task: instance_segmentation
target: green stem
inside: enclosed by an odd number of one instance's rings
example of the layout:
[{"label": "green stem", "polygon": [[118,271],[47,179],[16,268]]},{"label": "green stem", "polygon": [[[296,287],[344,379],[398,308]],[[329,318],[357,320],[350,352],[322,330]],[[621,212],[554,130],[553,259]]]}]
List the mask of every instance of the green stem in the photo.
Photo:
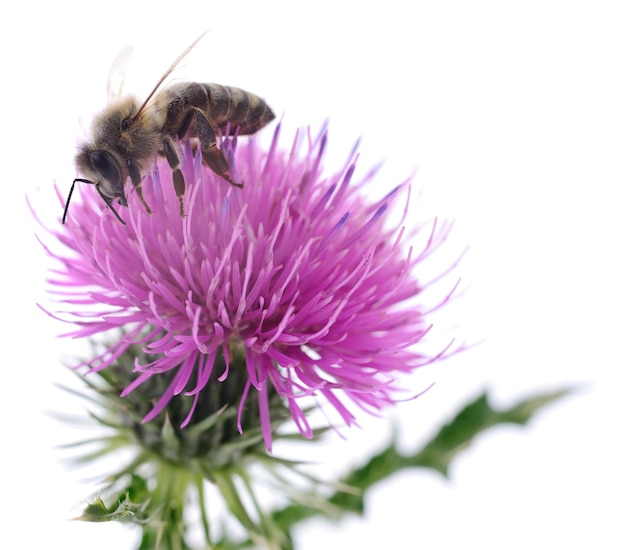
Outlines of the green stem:
[{"label": "green stem", "polygon": [[186,526],[184,519],[184,512],[191,487],[197,487],[203,483],[202,476],[185,469],[163,461],[158,461],[158,468],[155,474],[156,485],[151,495],[151,499],[148,504],[147,513],[150,520],[142,525],[143,533],[141,544],[138,550],[192,550],[185,540]]}]

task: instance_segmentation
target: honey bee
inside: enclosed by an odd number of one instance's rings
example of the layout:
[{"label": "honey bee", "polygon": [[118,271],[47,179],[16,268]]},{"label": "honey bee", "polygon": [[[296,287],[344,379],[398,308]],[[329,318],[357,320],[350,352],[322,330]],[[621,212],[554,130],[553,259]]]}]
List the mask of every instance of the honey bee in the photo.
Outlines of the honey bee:
[{"label": "honey bee", "polygon": [[122,224],[126,224],[113,206],[115,200],[122,206],[128,206],[124,185],[129,177],[138,197],[148,213],[153,213],[144,198],[141,187],[142,177],[158,155],[164,156],[172,170],[175,190],[180,206],[180,215],[184,217],[183,198],[185,187],[177,141],[196,138],[205,164],[217,174],[234,186],[243,187],[242,183],[231,179],[229,163],[218,146],[216,133],[247,135],[255,133],[274,119],[275,115],[263,99],[239,88],[210,83],[179,82],[159,90],[165,80],[202,37],[201,35],[179,56],[159,80],[143,103],[132,97],[125,97],[111,103],[93,122],[91,141],[80,145],[75,161],[78,172],[85,177],[73,179],[61,222],[65,223],[72,194],[77,182],[93,184],[100,196]]}]

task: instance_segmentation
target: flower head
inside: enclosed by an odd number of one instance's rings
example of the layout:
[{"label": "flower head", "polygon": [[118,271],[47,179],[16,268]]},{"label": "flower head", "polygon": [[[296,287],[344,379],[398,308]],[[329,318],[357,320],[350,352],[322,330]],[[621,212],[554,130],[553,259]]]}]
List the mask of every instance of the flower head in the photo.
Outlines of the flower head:
[{"label": "flower head", "polygon": [[430,327],[414,299],[423,290],[415,278],[414,268],[445,236],[446,230],[431,233],[423,251],[416,253],[404,243],[403,219],[391,226],[387,218],[393,204],[407,194],[408,181],[371,203],[361,191],[374,172],[354,183],[355,155],[336,174],[322,175],[321,163],[327,135],[308,141],[308,151],[300,155],[298,136],[289,152],[279,149],[278,128],[268,152],[253,139],[239,145],[231,137],[222,142],[237,181],[245,182],[243,190],[232,187],[206,167],[187,142],[182,169],[188,185],[182,219],[168,163],[161,159],[143,182],[143,195],[154,212],[149,216],[134,193],[130,194],[122,225],[91,188],[84,186],[71,208],[66,226],[52,231],[70,251],[56,257],[62,263],[50,282],[75,309],[67,320],[78,326],[67,335],[86,338],[121,327],[125,334],[88,365],[96,372],[113,364],[130,346],[140,342],[150,362],[135,361],[136,379],[122,392],[125,396],[153,377],[175,374],[143,421],[155,419],[175,395],[185,395],[193,401],[183,425],[190,421],[207,384],[223,384],[235,375],[242,381],[239,402],[240,419],[251,391],[257,393],[258,413],[267,448],[271,447],[270,397],[281,396],[303,436],[312,434],[301,399],[312,395],[333,406],[348,426],[354,422],[350,402],[373,413],[394,401],[396,374],[409,372],[432,360],[418,345]]}]

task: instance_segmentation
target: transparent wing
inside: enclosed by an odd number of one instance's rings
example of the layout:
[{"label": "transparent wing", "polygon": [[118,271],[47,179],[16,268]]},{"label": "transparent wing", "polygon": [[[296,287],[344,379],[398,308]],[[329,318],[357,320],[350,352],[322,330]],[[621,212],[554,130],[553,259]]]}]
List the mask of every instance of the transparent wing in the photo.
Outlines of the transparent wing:
[{"label": "transparent wing", "polygon": [[137,119],[141,114],[161,86],[164,82],[178,66],[186,56],[204,36],[209,31],[205,31],[189,46],[185,49],[165,72],[156,84],[139,109],[134,118]]},{"label": "transparent wing", "polygon": [[109,103],[112,101],[121,97],[123,93],[124,81],[129,68],[130,61],[134,54],[134,48],[131,46],[127,46],[119,53],[113,61],[109,73],[107,83],[107,99]]}]

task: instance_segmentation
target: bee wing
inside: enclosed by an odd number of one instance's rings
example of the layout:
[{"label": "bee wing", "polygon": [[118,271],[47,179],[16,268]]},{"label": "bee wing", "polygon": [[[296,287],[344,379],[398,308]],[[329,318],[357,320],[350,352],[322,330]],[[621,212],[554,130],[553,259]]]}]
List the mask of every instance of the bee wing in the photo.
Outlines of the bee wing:
[{"label": "bee wing", "polygon": [[134,118],[137,119],[141,114],[162,84],[186,56],[204,36],[209,31],[205,31],[189,46],[185,49],[165,72],[161,77],[143,103]]},{"label": "bee wing", "polygon": [[109,73],[107,83],[107,98],[109,103],[121,97],[123,90],[124,82],[129,64],[134,52],[134,48],[131,46],[126,46],[116,57],[113,61]]}]

